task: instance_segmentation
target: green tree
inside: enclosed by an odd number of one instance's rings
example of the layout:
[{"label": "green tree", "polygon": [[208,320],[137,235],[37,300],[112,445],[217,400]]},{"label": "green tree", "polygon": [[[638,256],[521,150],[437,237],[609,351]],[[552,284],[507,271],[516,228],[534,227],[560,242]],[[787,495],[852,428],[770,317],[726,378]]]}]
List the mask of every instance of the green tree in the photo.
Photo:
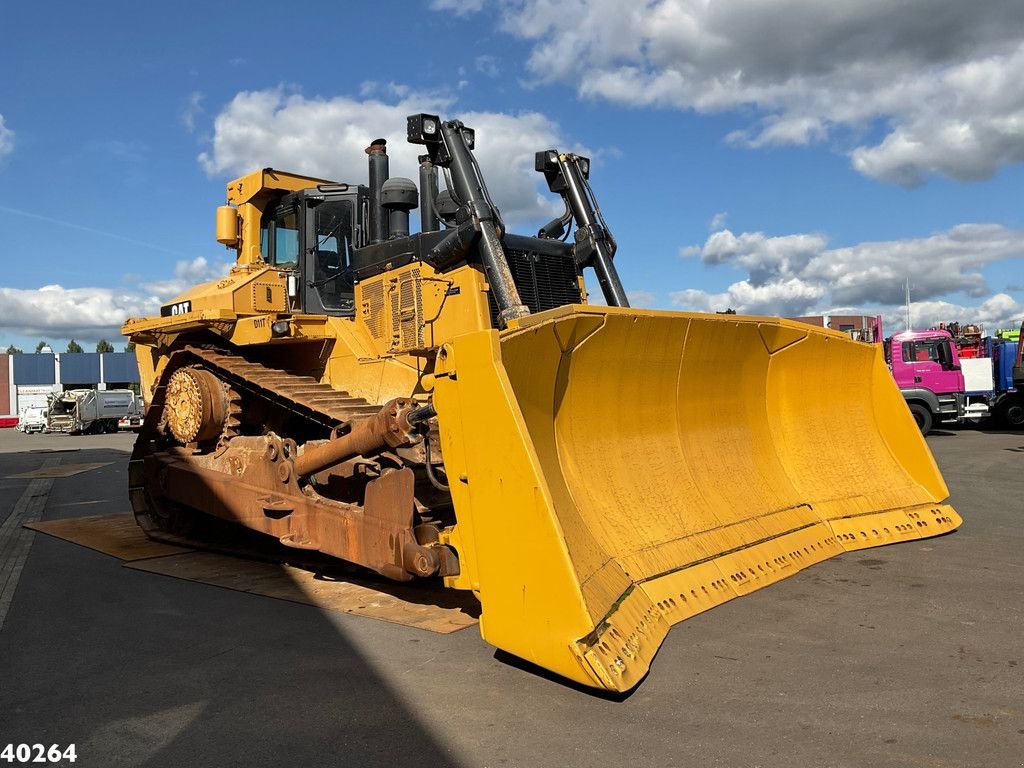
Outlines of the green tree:
[{"label": "green tree", "polygon": [[104,339],[101,339],[96,346],[96,353],[106,353],[115,351],[113,345]]},{"label": "green tree", "polygon": [[41,340],[37,345],[35,351],[37,353],[41,353],[44,348],[49,346],[46,341]]},{"label": "green tree", "polygon": [[135,342],[128,342],[124,348],[124,352],[129,353],[134,353],[135,349]]},{"label": "green tree", "polygon": [[79,353],[83,352],[83,348],[72,338],[67,345],[67,353]]},{"label": "green tree", "polygon": [[23,350],[11,344],[6,350],[6,354],[10,355],[13,354],[22,354]]}]

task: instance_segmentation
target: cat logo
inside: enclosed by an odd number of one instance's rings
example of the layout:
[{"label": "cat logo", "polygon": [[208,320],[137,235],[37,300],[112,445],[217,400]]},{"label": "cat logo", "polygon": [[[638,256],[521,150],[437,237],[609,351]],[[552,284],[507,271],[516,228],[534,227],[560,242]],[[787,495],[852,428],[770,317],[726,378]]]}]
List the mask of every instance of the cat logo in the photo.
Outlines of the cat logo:
[{"label": "cat logo", "polygon": [[174,316],[189,313],[192,309],[190,300],[186,300],[163,306],[161,309],[161,316],[163,317]]}]

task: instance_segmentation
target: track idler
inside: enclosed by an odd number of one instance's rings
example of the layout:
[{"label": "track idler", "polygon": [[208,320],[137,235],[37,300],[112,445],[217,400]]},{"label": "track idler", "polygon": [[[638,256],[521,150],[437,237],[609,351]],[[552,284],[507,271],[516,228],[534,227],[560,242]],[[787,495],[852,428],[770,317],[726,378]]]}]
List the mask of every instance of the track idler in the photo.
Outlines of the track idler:
[{"label": "track idler", "polygon": [[183,444],[207,441],[218,437],[222,431],[228,414],[228,402],[224,386],[215,374],[202,368],[187,367],[177,370],[170,377],[167,384],[165,407],[167,425],[176,440]]}]

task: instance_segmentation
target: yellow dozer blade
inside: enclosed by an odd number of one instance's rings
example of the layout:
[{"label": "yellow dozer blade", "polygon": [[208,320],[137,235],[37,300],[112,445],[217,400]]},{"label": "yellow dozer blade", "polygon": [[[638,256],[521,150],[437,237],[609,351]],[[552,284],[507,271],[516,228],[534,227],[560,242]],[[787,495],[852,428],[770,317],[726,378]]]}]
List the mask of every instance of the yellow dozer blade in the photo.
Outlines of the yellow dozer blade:
[{"label": "yellow dozer blade", "polygon": [[487,642],[582,684],[625,692],[640,682],[671,625],[845,551],[937,535],[956,529],[962,520],[944,501],[948,490],[883,360],[881,347],[853,341],[839,333],[772,318],[574,306],[532,315],[504,332],[486,331],[457,337],[440,351],[434,397],[458,524],[447,540],[459,553],[462,571],[448,585],[476,590],[482,604],[481,634]]}]

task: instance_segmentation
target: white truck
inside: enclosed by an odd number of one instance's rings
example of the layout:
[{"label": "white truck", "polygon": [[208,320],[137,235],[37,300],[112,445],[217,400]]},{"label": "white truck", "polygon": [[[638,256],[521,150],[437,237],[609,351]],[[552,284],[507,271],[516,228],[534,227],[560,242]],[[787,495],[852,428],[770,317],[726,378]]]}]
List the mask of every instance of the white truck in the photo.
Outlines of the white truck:
[{"label": "white truck", "polygon": [[56,394],[51,397],[47,417],[47,431],[74,434],[112,432],[116,432],[121,419],[139,414],[137,399],[132,391],[125,389],[109,390],[87,389],[75,389]]},{"label": "white truck", "polygon": [[17,429],[26,434],[41,433],[45,431],[47,424],[47,408],[31,406],[24,409],[19,418]]}]

